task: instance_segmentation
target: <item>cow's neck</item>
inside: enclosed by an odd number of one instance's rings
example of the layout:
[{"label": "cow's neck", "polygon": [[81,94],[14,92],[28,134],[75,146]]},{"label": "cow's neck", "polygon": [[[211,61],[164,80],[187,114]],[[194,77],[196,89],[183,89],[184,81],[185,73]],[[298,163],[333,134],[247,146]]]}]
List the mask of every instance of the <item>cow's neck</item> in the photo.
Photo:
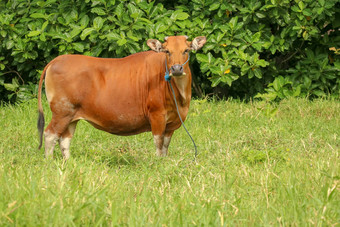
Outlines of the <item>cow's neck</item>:
[{"label": "cow's neck", "polygon": [[174,83],[177,89],[179,94],[178,97],[176,97],[180,104],[180,105],[184,106],[188,104],[190,102],[191,94],[191,84],[190,75],[184,75],[186,76],[177,77],[173,77]]}]

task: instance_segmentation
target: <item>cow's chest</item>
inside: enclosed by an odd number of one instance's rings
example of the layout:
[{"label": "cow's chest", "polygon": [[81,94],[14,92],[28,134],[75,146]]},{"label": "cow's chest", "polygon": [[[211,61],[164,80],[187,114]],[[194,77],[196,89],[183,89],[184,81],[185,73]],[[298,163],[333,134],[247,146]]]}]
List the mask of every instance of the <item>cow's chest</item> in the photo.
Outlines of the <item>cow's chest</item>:
[{"label": "cow's chest", "polygon": [[[181,126],[181,122],[177,112],[177,110],[175,106],[172,109],[167,111],[166,118],[166,129],[169,130],[174,130],[180,127]],[[188,113],[189,107],[187,106],[183,107],[179,107],[179,112],[181,117],[183,121],[186,119]]]}]

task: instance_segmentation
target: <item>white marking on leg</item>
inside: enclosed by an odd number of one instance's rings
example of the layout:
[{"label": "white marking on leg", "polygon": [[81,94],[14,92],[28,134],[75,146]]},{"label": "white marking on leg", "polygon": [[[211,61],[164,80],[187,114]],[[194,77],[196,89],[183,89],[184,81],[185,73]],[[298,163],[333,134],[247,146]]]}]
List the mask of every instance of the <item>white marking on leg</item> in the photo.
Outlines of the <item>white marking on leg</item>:
[{"label": "white marking on leg", "polygon": [[156,152],[158,156],[164,156],[162,152],[163,142],[164,136],[156,135],[154,135],[154,141],[156,148]]},{"label": "white marking on leg", "polygon": [[70,155],[70,151],[69,151],[71,139],[70,137],[62,138],[61,136],[59,143],[60,148],[63,156],[65,160],[69,159]]},{"label": "white marking on leg", "polygon": [[57,135],[52,133],[47,132],[43,133],[45,134],[45,156],[46,158],[53,157],[53,151],[56,143],[58,139],[59,139]]},{"label": "white marking on leg", "polygon": [[171,140],[171,136],[167,137],[165,135],[162,149],[162,152],[163,156],[167,156],[168,154],[168,148]]}]

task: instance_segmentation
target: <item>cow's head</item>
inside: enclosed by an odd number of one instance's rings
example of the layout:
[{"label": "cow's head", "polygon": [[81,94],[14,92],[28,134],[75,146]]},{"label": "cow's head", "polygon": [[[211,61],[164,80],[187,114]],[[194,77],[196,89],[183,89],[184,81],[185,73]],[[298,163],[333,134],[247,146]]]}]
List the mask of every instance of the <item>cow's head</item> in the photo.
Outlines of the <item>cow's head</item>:
[{"label": "cow's head", "polygon": [[183,65],[187,60],[189,56],[188,53],[192,50],[198,50],[203,47],[206,42],[206,38],[203,36],[196,37],[193,41],[187,41],[188,36],[171,36],[165,38],[165,42],[161,43],[160,41],[153,39],[149,39],[146,44],[153,50],[157,52],[162,52],[166,53],[167,62],[167,66],[173,76],[179,76],[183,75],[184,70]]}]

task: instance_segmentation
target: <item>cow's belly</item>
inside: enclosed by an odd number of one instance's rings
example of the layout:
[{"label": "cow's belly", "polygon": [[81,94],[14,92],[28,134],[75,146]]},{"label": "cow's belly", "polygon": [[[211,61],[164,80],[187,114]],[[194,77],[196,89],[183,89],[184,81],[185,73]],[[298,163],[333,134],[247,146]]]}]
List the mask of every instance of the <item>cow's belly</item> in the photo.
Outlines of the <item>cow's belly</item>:
[{"label": "cow's belly", "polygon": [[149,121],[145,115],[141,107],[136,103],[128,103],[124,101],[118,100],[118,101],[100,103],[102,102],[93,102],[89,105],[84,104],[80,107],[75,116],[74,120],[83,119],[87,121],[92,124],[96,128],[113,134],[120,135],[132,135],[141,133],[146,131],[150,131],[151,127]]},{"label": "cow's belly", "polygon": [[140,124],[135,124],[131,126],[127,127],[128,124],[123,123],[125,122],[119,121],[101,122],[94,122],[90,120],[86,120],[90,123],[96,128],[110,133],[112,134],[126,136],[130,135],[134,135],[151,130],[151,127],[143,122]]}]

